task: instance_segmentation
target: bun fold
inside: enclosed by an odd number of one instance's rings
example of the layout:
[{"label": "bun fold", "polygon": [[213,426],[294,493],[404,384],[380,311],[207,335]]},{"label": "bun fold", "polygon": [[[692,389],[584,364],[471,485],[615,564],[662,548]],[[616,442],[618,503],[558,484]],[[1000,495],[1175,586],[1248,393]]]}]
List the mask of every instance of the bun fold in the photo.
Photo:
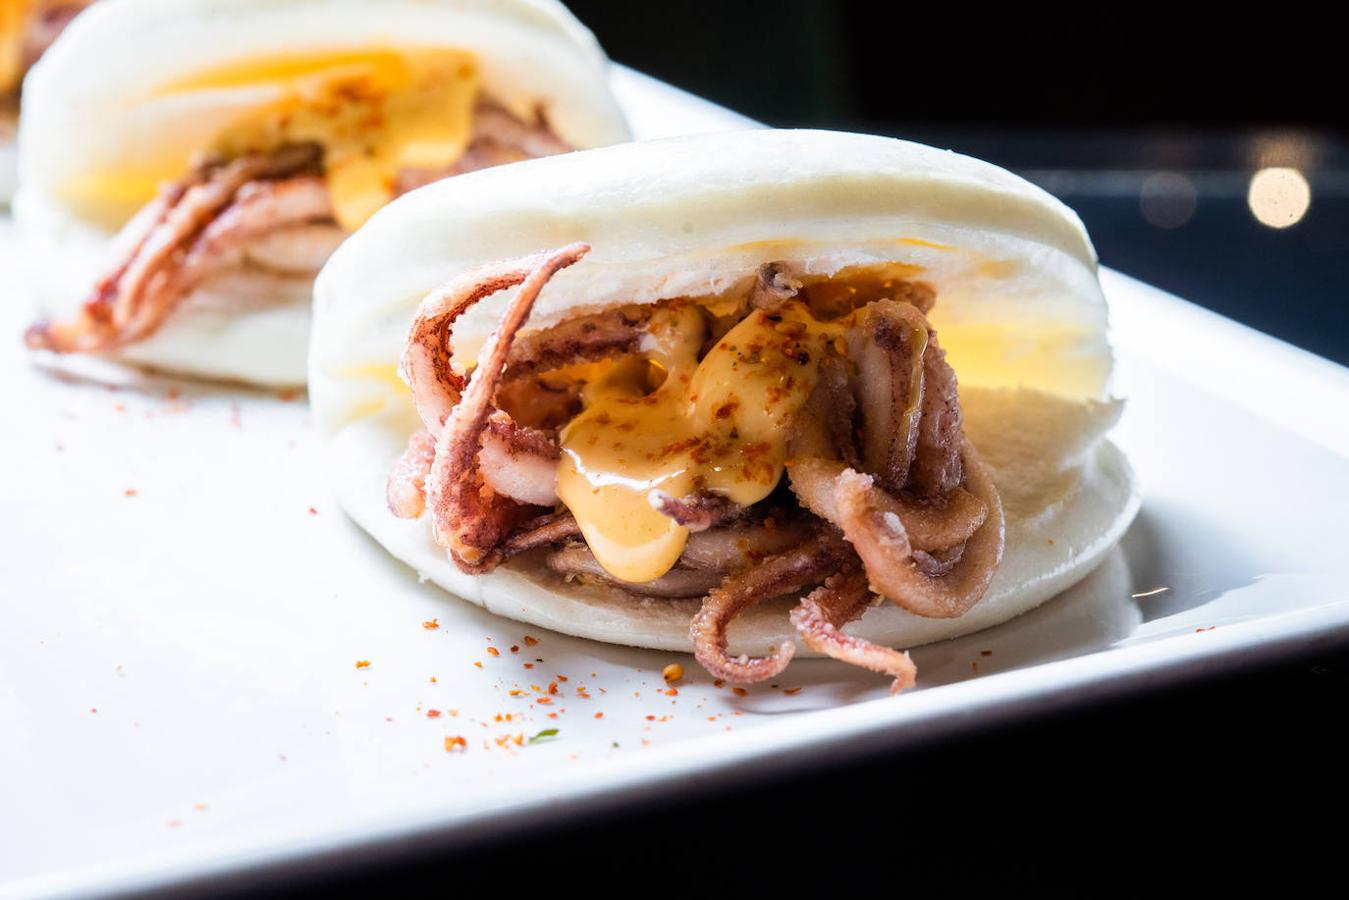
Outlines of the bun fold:
[{"label": "bun fold", "polygon": [[[499,163],[627,140],[627,125],[609,89],[607,61],[592,35],[556,1],[530,0],[120,0],[89,9],[31,72],[26,84],[20,142],[20,189],[14,205],[45,319],[73,327],[30,335],[30,345],[60,352],[93,352],[193,375],[274,385],[303,384],[312,277],[336,244],[390,198],[428,181]],[[219,191],[231,161],[285,152],[296,146],[316,147],[317,158],[290,166],[262,166],[263,173]],[[229,227],[172,232],[165,223],[176,215]],[[171,264],[144,260],[147,243],[171,245]],[[207,202],[192,185],[218,192],[204,214],[191,204]],[[166,183],[188,193],[166,201]],[[242,226],[228,221],[242,211],[251,217]],[[133,273],[117,280],[119,266]]]},{"label": "bun fold", "polygon": [[[419,371],[410,332],[439,298],[466,295],[507,271],[519,270],[452,322],[452,362],[441,367],[469,404],[474,380],[506,358],[505,379],[536,359],[518,347],[562,347],[548,335],[586,334],[592,322],[641,322],[653,310],[697,308],[708,323],[736,304],[741,323],[757,315],[783,332],[803,306],[756,306],[755,290],[781,288],[782,297],[858,305],[850,314],[820,313],[812,367],[826,355],[855,374],[873,307],[917,326],[929,392],[958,391],[966,451],[959,451],[960,417],[947,444],[966,472],[947,479],[946,494],[922,494],[916,466],[892,492],[910,507],[948,509],[953,493],[975,497],[981,511],[953,549],[914,553],[914,564],[936,583],[983,539],[991,575],[964,601],[908,599],[849,613],[846,633],[870,646],[839,643],[827,607],[798,606],[800,592],[737,609],[719,653],[699,646],[699,660],[710,655],[750,681],[772,668],[734,668],[822,652],[888,672],[907,684],[893,651],[986,628],[1021,614],[1079,581],[1101,561],[1134,517],[1140,499],[1127,460],[1106,438],[1121,409],[1109,393],[1112,363],[1094,251],[1077,216],[1045,192],[991,164],[904,141],[835,132],[763,130],[679,138],[575,153],[472,174],[409,193],[379,212],[328,261],[317,283],[309,382],[316,421],[330,447],[333,482],[346,512],[396,557],[445,590],[510,618],[578,636],[641,647],[684,651],[724,625],[699,598],[651,596],[617,578],[586,521],[566,546],[591,562],[572,566],[558,550],[523,553],[485,571],[425,515],[401,518],[391,513],[390,474],[421,427],[435,439],[443,417],[419,409],[409,385]],[[782,529],[781,504],[810,509],[826,544],[842,533],[852,545],[836,579],[823,582],[838,598],[849,584],[888,593],[872,566],[900,542],[865,548],[837,508],[845,494],[811,495],[798,414],[780,426],[787,458],[747,521]],[[524,308],[527,319],[510,357],[502,356],[502,322]],[[733,367],[715,389],[752,391],[755,369]],[[891,435],[867,435],[868,410],[852,412],[864,457]],[[523,277],[551,253],[562,254],[542,289]],[[700,368],[731,340],[722,325],[711,325]],[[853,489],[867,491],[887,478],[854,461]],[[558,432],[566,461],[581,415]],[[911,522],[902,553],[915,551],[922,539]],[[450,411],[444,434],[461,425],[464,411]],[[488,441],[499,420],[487,417]]]}]

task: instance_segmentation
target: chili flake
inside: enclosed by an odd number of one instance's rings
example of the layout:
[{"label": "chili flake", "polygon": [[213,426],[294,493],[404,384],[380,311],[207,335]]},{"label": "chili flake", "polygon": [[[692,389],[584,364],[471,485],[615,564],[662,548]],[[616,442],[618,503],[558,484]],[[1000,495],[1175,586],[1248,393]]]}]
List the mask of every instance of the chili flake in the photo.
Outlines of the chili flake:
[{"label": "chili flake", "polygon": [[437,630],[440,626],[437,618],[422,622],[422,627],[427,630]]},{"label": "chili flake", "polygon": [[445,736],[443,744],[445,752],[465,752],[467,749],[467,742],[465,738],[461,736]]},{"label": "chili flake", "polygon": [[495,657],[499,657],[500,653],[498,649],[494,647],[486,647],[486,652],[491,656]]},{"label": "chili flake", "polygon": [[370,667],[371,663],[369,660],[358,660],[355,664],[356,669],[365,669]]},{"label": "chili flake", "polygon": [[539,640],[526,634],[523,638],[524,644],[529,647],[536,646],[539,642]]}]

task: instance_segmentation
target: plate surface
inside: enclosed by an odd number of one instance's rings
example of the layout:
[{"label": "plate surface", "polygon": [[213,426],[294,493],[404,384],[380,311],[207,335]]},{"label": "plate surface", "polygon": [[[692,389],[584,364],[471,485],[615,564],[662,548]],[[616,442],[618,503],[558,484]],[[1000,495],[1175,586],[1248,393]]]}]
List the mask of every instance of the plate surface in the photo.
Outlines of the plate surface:
[{"label": "plate surface", "polygon": [[[326,485],[303,398],[157,379],[98,364],[35,367],[15,341],[27,314],[21,293],[8,289],[0,318],[0,395],[8,424],[0,432],[0,544],[0,894],[109,893],[285,865],[290,870],[464,839],[741,776],[789,769],[805,758],[902,746],[950,732],[1311,647],[1349,634],[1349,560],[1340,535],[1349,498],[1349,415],[1349,372],[1107,270],[1121,393],[1131,401],[1115,437],[1137,468],[1147,500],[1125,542],[1086,582],[1031,614],[985,633],[916,650],[921,688],[891,699],[882,679],[827,661],[795,661],[780,683],[737,693],[718,687],[687,657],[600,645],[521,628],[420,583],[339,513]],[[615,83],[642,137],[744,126],[748,121],[622,69]],[[0,273],[17,270],[12,228],[0,220]],[[682,662],[687,675],[672,693],[660,677],[666,663]]]}]

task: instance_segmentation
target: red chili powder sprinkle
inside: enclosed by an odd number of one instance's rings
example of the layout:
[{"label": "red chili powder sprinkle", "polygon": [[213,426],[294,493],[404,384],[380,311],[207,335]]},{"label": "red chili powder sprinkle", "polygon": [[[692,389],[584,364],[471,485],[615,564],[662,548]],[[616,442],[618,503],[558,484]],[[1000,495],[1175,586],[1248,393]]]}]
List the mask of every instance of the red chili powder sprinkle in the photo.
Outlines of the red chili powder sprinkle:
[{"label": "red chili powder sprinkle", "polygon": [[987,657],[992,655],[992,650],[981,650],[981,656]]},{"label": "red chili powder sprinkle", "polygon": [[558,692],[558,682],[553,680],[548,686],[547,690],[548,694],[552,695],[556,695]]},{"label": "red chili powder sprinkle", "polygon": [[427,630],[434,630],[440,628],[438,619],[434,618],[423,622],[422,627]]},{"label": "red chili powder sprinkle", "polygon": [[509,648],[511,653],[518,653],[520,649],[518,645],[513,645]]},{"label": "red chili powder sprinkle", "polygon": [[490,656],[497,657],[500,655],[499,650],[493,647],[489,647],[485,650]]},{"label": "red chili powder sprinkle", "polygon": [[558,674],[556,677],[558,682],[565,683],[569,681],[567,676]]},{"label": "red chili powder sprinkle", "polygon": [[355,664],[356,669],[362,669],[369,668],[372,663],[368,660],[358,660]]},{"label": "red chili powder sprinkle", "polygon": [[748,692],[745,688],[736,687],[732,689],[732,690],[735,695],[741,697],[747,696]]},{"label": "red chili powder sprinkle", "polygon": [[540,704],[549,704],[552,702],[552,698],[547,696],[538,698],[536,702]]},{"label": "red chili powder sprinkle", "polygon": [[308,513],[312,516],[318,516],[318,511],[315,507],[311,506],[308,509]]},{"label": "red chili powder sprinkle", "polygon": [[446,752],[465,752],[467,748],[467,742],[465,738],[461,736],[446,736],[444,739],[444,748]]},{"label": "red chili powder sprinkle", "polygon": [[793,696],[800,693],[802,689],[800,687],[791,688],[785,689],[783,693],[786,695]]},{"label": "red chili powder sprinkle", "polygon": [[476,661],[472,664],[476,667],[480,669],[483,668],[483,664],[479,661]]},{"label": "red chili powder sprinkle", "polygon": [[138,490],[133,488],[129,488],[124,491],[124,496],[129,497],[134,497],[138,495]]},{"label": "red chili powder sprinkle", "polygon": [[539,640],[526,634],[523,638],[524,644],[529,647],[536,646],[539,642]]},{"label": "red chili powder sprinkle", "polygon": [[653,715],[648,714],[648,715],[644,716],[647,721],[654,721],[656,717]]},{"label": "red chili powder sprinkle", "polygon": [[725,681],[721,679],[715,679],[713,683],[715,688],[721,688],[725,686]]},{"label": "red chili powder sprinkle", "polygon": [[603,712],[597,712],[593,715],[595,719],[599,719],[603,718],[604,714]]},{"label": "red chili powder sprinkle", "polygon": [[534,668],[535,664],[533,663],[524,663],[523,666],[526,669],[530,669]]},{"label": "red chili powder sprinkle", "polygon": [[663,692],[668,696],[676,696],[680,693],[677,688],[672,687]]},{"label": "red chili powder sprinkle", "polygon": [[431,709],[426,712],[427,718],[439,718],[441,715],[441,711],[436,709]]}]

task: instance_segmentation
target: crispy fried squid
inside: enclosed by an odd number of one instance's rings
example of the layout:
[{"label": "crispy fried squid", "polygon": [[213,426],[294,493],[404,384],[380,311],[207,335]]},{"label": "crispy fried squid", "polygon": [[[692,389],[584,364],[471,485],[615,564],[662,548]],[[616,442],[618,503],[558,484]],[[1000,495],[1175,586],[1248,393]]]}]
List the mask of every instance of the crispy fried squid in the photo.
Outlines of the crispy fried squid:
[{"label": "crispy fried squid", "polygon": [[[1003,507],[990,475],[964,434],[956,378],[925,315],[934,300],[929,288],[900,282],[832,292],[830,282],[798,278],[787,263],[771,263],[748,275],[736,312],[688,298],[579,315],[543,330],[525,331],[536,298],[554,273],[579,261],[590,249],[580,244],[464,273],[423,300],[412,326],[401,367],[422,424],[388,478],[390,511],[409,519],[429,511],[435,538],[463,572],[484,573],[524,552],[538,551],[543,566],[564,578],[648,598],[702,597],[689,628],[696,659],[712,674],[739,683],[776,677],[792,659],[797,645],[787,641],[762,658],[730,655],[730,631],[738,615],[770,600],[796,597],[790,619],[804,645],[819,653],[888,675],[896,692],[914,684],[916,670],[907,653],[870,643],[843,630],[873,605],[887,600],[920,617],[962,616],[984,595],[1003,551]],[[683,454],[696,463],[733,459],[747,478],[766,478],[761,500],[743,504],[695,479],[683,494],[652,487],[647,499],[678,537],[672,561],[651,578],[625,577],[605,561],[578,511],[561,501],[558,479],[571,422],[603,397],[619,411],[685,396],[673,409],[696,409],[702,363],[719,353],[735,355],[730,370],[748,386],[769,367],[775,379],[762,395],[781,417],[785,455],[774,469],[771,445],[741,433],[736,385],[721,382],[705,429],[690,436],[672,430],[668,447],[646,455]],[[468,309],[508,289],[517,289],[502,306],[499,325],[466,375],[455,369],[454,324]],[[684,344],[657,337],[658,322],[682,322]],[[783,470],[785,487],[772,486]]]},{"label": "crispy fried squid", "polygon": [[[30,327],[24,337],[29,349],[66,353],[106,353],[153,336],[190,295],[209,278],[230,271],[250,271],[272,276],[311,279],[346,235],[336,220],[328,183],[324,179],[325,149],[315,142],[283,146],[271,152],[246,153],[229,159],[208,157],[177,182],[170,183],[120,232],[118,261],[98,279],[75,316],[67,321],[42,321]],[[451,166],[439,169],[409,169],[401,172],[393,188],[396,195],[446,177],[509,162],[571,150],[553,134],[543,120],[525,123],[488,101],[476,109],[473,136],[464,154]]]}]

